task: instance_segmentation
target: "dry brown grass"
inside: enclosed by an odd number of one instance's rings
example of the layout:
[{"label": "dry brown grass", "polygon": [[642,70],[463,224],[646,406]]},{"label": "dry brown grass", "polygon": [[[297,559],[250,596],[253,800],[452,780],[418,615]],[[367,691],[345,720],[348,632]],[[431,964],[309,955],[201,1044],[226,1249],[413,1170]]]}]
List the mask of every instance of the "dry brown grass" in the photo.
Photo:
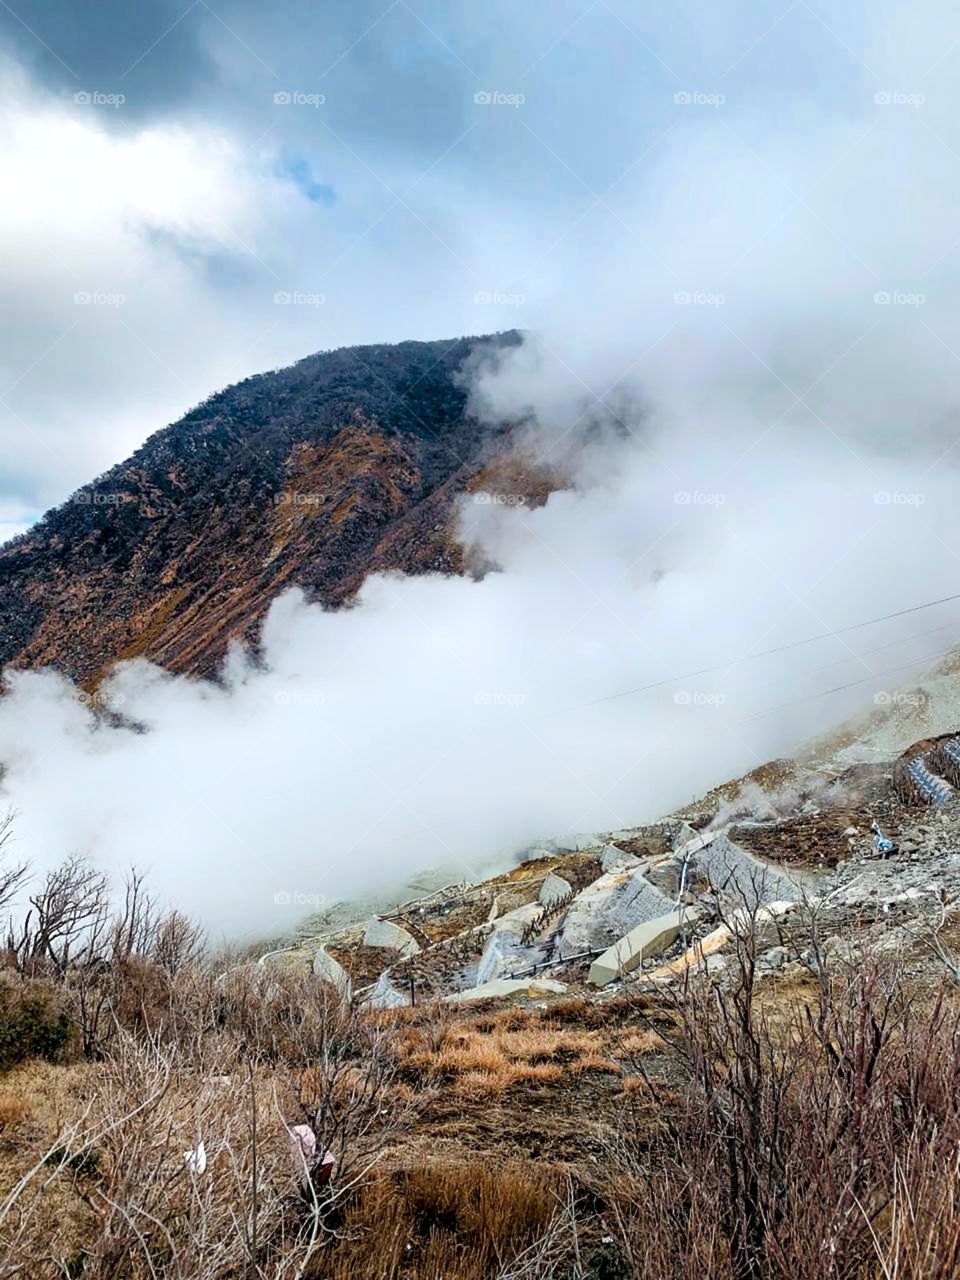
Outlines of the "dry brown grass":
[{"label": "dry brown grass", "polygon": [[[23,1064],[0,1079],[0,1189],[11,1186],[90,1107],[97,1154],[95,1173],[78,1172],[76,1145],[44,1181],[44,1200],[29,1236],[30,1280],[63,1280],[46,1262],[85,1254],[87,1280],[231,1279],[246,1274],[338,1280],[564,1280],[575,1275],[633,1280],[709,1275],[714,1280],[824,1280],[824,1241],[829,1241],[830,1276],[948,1280],[960,1275],[960,1008],[953,988],[919,997],[904,987],[904,973],[887,961],[834,972],[830,985],[766,984],[749,1003],[735,1004],[729,987],[690,985],[668,1010],[622,999],[591,1012],[574,1000],[542,1010],[424,1008],[370,1016],[333,1007],[316,1026],[305,1015],[308,986],[290,977],[227,996],[228,1028],[156,1042],[140,1036],[117,1043],[103,1061],[86,1065]],[[320,1104],[333,1113],[320,1138],[339,1158],[323,1207],[324,1243],[308,1256],[302,1250],[311,1213],[290,1167],[285,1123],[301,1122],[298,1106]],[[559,1215],[578,1212],[577,1234],[556,1236],[564,1256],[518,1269],[513,1261],[538,1240],[554,1241],[559,1201],[567,1189],[561,1167],[571,1169],[571,1194]],[[211,1227],[197,1237],[182,1154],[204,1132],[210,1169],[198,1186]],[[236,1226],[250,1221],[251,1186],[257,1186],[261,1243],[252,1249]],[[150,1246],[130,1234],[112,1205],[133,1206]],[[355,1105],[369,1109],[371,1129],[350,1128]],[[589,1262],[603,1235],[608,1266]],[[257,1176],[252,1178],[252,1120],[256,1116]],[[820,1018],[805,1016],[816,993]],[[850,1186],[863,1209],[851,1214]],[[155,1098],[141,1121],[140,1102]]]},{"label": "dry brown grass", "polygon": [[422,1031],[407,1023],[400,1031],[397,1044],[404,1066],[417,1072],[424,1081],[439,1080],[461,1097],[501,1094],[515,1084],[556,1084],[569,1076],[572,1082],[587,1072],[618,1074],[622,1069],[616,1054],[651,1049],[656,1036],[636,1029],[627,1039],[630,1051],[623,1049],[624,1037],[618,1033],[559,1024],[537,1011],[512,1009],[465,1017],[438,1030],[433,1026]]},{"label": "dry brown grass", "polygon": [[450,1072],[454,1074],[461,1074],[468,1071],[485,1071],[493,1073],[505,1071],[509,1065],[508,1061],[498,1045],[479,1042],[447,1046],[437,1055],[434,1061],[435,1069],[440,1072]]},{"label": "dry brown grass", "polygon": [[632,1057],[638,1057],[662,1050],[664,1046],[663,1039],[656,1032],[646,1029],[632,1030],[621,1037],[618,1042],[619,1048],[623,1053]]},{"label": "dry brown grass", "polygon": [[649,1093],[649,1088],[646,1082],[642,1077],[636,1076],[627,1076],[622,1079],[620,1091],[623,1096],[633,1096],[647,1094]]},{"label": "dry brown grass", "polygon": [[0,1094],[0,1135],[21,1123],[31,1112],[30,1104],[26,1098],[9,1094]]},{"label": "dry brown grass", "polygon": [[622,1070],[621,1064],[611,1059],[598,1054],[585,1054],[572,1064],[571,1070],[577,1074],[585,1072],[603,1072],[613,1074],[620,1074]]},{"label": "dry brown grass", "polygon": [[429,1164],[400,1173],[381,1176],[358,1197],[343,1217],[341,1242],[323,1273],[325,1280],[401,1280],[490,1280],[544,1233],[556,1213],[563,1184],[557,1170],[515,1163],[494,1167],[473,1163],[448,1165]]},{"label": "dry brown grass", "polygon": [[[79,1118],[88,1103],[95,1084],[95,1075],[88,1064],[55,1065],[41,1060],[24,1062],[5,1074],[0,1102],[16,1119],[6,1127],[0,1126],[0,1197],[12,1187],[30,1166],[51,1148],[61,1131]],[[90,1214],[64,1180],[52,1180],[38,1208],[39,1226],[51,1250],[62,1249],[66,1257],[90,1228]]]},{"label": "dry brown grass", "polygon": [[529,1081],[542,1083],[551,1082],[556,1082],[562,1079],[565,1073],[562,1067],[555,1064],[545,1063],[526,1063],[512,1067],[513,1078],[518,1081]]}]

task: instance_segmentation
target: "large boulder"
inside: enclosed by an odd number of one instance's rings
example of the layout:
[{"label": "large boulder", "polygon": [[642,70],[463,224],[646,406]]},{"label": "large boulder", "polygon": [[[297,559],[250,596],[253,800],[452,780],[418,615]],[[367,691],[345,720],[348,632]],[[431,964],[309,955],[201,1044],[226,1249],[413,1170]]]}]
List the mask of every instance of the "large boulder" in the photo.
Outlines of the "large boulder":
[{"label": "large boulder", "polygon": [[605,873],[615,870],[623,870],[638,866],[641,860],[612,844],[605,844],[602,848],[600,855],[601,870]]},{"label": "large boulder", "polygon": [[563,983],[547,979],[523,978],[525,979],[496,979],[444,998],[446,1003],[460,1003],[492,998],[504,998],[512,995],[523,994],[534,997],[546,994],[561,994],[569,989]]},{"label": "large boulder", "polygon": [[597,835],[586,833],[579,833],[555,838],[552,842],[554,848],[561,852],[580,852],[595,849],[601,846],[603,842]]},{"label": "large boulder", "polygon": [[674,902],[644,877],[644,866],[634,870],[613,871],[603,875],[579,893],[570,905],[565,915],[558,944],[561,955],[565,958],[587,951],[595,951],[608,946],[638,924],[665,914],[673,908]]},{"label": "large boulder", "polygon": [[545,958],[545,949],[535,944],[525,944],[522,939],[528,925],[541,915],[543,908],[539,903],[535,902],[517,908],[497,918],[492,925],[492,932],[485,945],[476,969],[474,984],[481,985],[500,977],[512,975],[514,971],[538,963]]},{"label": "large boulder", "polygon": [[647,880],[668,897],[676,901],[680,894],[681,883],[685,883],[685,887],[689,887],[690,877],[689,873],[685,874],[685,860],[677,855],[668,855],[650,863],[645,872]]},{"label": "large boulder", "polygon": [[750,908],[780,900],[794,900],[800,896],[798,882],[781,869],[759,861],[724,834],[719,834],[707,845],[691,856],[690,870],[701,890],[707,886],[727,897],[735,900],[737,906]]},{"label": "large boulder", "polygon": [[671,842],[671,846],[674,850],[678,850],[691,841],[695,840],[699,833],[688,823],[684,820],[673,836]]},{"label": "large boulder", "polygon": [[313,964],[313,973],[322,980],[331,984],[338,990],[344,1000],[350,1000],[352,992],[351,982],[349,976],[340,964],[321,946],[315,954]]},{"label": "large boulder", "polygon": [[404,929],[391,921],[374,917],[368,924],[363,937],[363,945],[397,950],[404,957],[418,953],[421,947],[412,936]]},{"label": "large boulder", "polygon": [[372,989],[363,1001],[364,1005],[373,1008],[393,1008],[406,1006],[410,1004],[409,996],[395,987],[391,980],[389,970],[385,970],[380,976]]},{"label": "large boulder", "polygon": [[556,874],[551,872],[544,881],[539,894],[539,902],[545,906],[549,906],[573,892],[573,887],[567,880]]},{"label": "large boulder", "polygon": [[595,986],[602,987],[639,967],[647,957],[662,953],[675,942],[682,930],[691,923],[692,917],[690,912],[673,911],[667,914],[647,921],[637,926],[618,941],[592,963],[588,975],[588,980]]}]

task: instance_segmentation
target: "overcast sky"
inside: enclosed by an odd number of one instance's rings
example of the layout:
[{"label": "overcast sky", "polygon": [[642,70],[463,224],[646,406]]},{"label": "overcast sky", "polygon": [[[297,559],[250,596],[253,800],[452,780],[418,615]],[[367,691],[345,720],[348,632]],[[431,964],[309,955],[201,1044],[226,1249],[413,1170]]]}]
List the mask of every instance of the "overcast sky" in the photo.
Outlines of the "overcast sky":
[{"label": "overcast sky", "polygon": [[[671,290],[720,291],[725,274],[760,289],[774,265],[813,238],[838,254],[839,274],[790,282],[801,308],[816,290],[821,308],[853,270],[866,300],[874,289],[922,290],[931,270],[951,272],[960,228],[955,82],[960,34],[952,7],[829,0],[644,0],[332,0],[265,5],[248,0],[16,0],[0,9],[2,301],[5,325],[0,357],[0,535],[21,528],[217,387],[330,346],[547,325],[559,309],[581,322],[586,345],[621,267],[630,281],[622,325]],[[867,217],[850,226],[862,192],[884,211],[884,234],[909,241],[901,279],[887,279]],[[671,157],[683,152],[685,187],[663,180]],[[933,359],[948,367],[958,358],[926,338]],[[698,250],[709,226],[710,263]],[[593,260],[604,283],[593,292]]]}]

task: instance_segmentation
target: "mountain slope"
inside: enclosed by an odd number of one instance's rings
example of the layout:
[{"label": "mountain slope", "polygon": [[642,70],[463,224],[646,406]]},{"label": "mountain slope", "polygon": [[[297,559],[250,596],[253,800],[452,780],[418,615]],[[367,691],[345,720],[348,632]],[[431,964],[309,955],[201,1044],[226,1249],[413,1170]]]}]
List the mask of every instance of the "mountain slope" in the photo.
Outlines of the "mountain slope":
[{"label": "mountain slope", "polygon": [[48,514],[32,530],[0,549],[0,665],[56,667],[90,684],[115,660],[143,655],[182,673],[214,670],[231,636],[251,637],[275,594],[294,584],[330,606],[344,603],[372,570],[459,572],[461,551],[450,537],[450,516],[458,494],[483,483],[483,468],[509,450],[509,433],[484,427],[466,412],[467,394],[457,374],[467,356],[520,341],[517,333],[491,337],[347,348],[311,356],[284,370],[256,376],[210,397],[177,423],[153,435],[137,452]]}]

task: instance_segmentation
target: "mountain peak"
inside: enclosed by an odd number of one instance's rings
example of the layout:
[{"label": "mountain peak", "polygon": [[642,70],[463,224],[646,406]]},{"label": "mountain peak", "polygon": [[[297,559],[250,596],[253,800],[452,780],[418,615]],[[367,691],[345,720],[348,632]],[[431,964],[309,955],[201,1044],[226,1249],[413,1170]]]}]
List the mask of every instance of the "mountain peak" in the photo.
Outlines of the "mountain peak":
[{"label": "mountain peak", "polygon": [[460,572],[462,552],[452,535],[451,518],[456,500],[492,460],[509,449],[510,430],[486,426],[469,413],[464,361],[481,352],[519,343],[521,334],[512,331],[487,336],[342,348],[306,357],[285,369],[258,374],[212,395],[174,424],[152,435],[135,453],[51,511],[32,529],[0,549],[0,665],[53,666],[90,685],[116,660],[145,656],[180,672],[211,673],[232,638],[251,639],[276,593],[295,585],[331,607],[350,599],[371,570]]}]

